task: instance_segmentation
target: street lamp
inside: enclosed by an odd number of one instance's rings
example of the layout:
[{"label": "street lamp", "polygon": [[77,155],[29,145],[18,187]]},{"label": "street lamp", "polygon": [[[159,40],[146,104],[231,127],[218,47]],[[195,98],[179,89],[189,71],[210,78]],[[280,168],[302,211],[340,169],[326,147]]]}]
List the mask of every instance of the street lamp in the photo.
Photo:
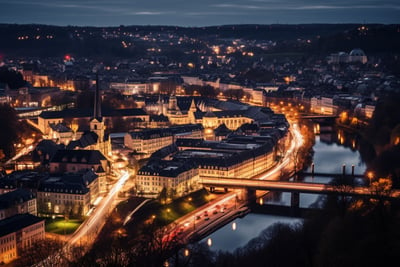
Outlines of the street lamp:
[{"label": "street lamp", "polygon": [[167,220],[171,219],[170,218],[170,215],[171,209],[169,208],[168,207],[166,211],[167,213]]},{"label": "street lamp", "polygon": [[208,238],[207,243],[208,246],[210,247],[212,244],[212,239],[210,238]]},{"label": "street lamp", "polygon": [[186,248],[184,251],[184,254],[187,258],[189,255],[189,249]]},{"label": "street lamp", "polygon": [[374,179],[374,175],[373,171],[369,171],[367,174],[367,176],[369,179],[369,186],[371,186],[372,182],[373,177]]}]

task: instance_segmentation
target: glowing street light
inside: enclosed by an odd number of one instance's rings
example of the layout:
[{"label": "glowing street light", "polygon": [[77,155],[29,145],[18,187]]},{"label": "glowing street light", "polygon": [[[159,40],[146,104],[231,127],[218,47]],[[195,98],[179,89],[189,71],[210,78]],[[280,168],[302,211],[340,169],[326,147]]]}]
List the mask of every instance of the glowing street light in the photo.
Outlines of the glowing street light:
[{"label": "glowing street light", "polygon": [[374,179],[374,175],[373,171],[369,171],[367,174],[367,176],[369,179],[369,186],[371,186],[372,182],[373,177]]},{"label": "glowing street light", "polygon": [[207,244],[210,248],[211,244],[212,246],[212,242],[211,238],[208,238],[207,243]]},{"label": "glowing street light", "polygon": [[236,229],[236,222],[233,222],[232,225],[232,230],[235,231]]}]

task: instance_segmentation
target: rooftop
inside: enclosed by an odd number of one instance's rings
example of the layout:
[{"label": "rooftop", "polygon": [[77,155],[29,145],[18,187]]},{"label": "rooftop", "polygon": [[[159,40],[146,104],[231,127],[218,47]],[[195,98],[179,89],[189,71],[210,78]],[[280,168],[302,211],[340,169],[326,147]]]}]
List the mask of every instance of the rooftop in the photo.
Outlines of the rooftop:
[{"label": "rooftop", "polygon": [[22,230],[22,229],[39,222],[44,221],[44,219],[38,217],[30,214],[28,213],[24,213],[26,214],[18,214],[0,221],[0,236],[4,236],[8,234]]}]

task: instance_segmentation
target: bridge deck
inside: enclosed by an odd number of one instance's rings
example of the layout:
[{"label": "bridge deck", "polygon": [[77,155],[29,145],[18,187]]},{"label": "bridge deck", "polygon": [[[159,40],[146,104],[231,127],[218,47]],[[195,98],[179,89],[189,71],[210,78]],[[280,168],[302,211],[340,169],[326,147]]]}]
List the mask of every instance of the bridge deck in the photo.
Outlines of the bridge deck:
[{"label": "bridge deck", "polygon": [[[313,172],[315,173],[309,172],[299,172],[298,175],[302,177],[307,176],[313,176],[318,177],[316,176],[325,177],[329,177],[334,178],[341,177],[344,175],[340,173],[338,174],[327,173]],[[363,178],[365,178],[365,175],[363,174],[354,174],[354,175],[350,173],[345,173],[345,177]]]},{"label": "bridge deck", "polygon": [[[230,188],[243,188],[257,190],[263,190],[268,191],[273,190],[306,193],[338,194],[355,195],[373,197],[378,197],[375,191],[368,187],[359,186],[355,187],[345,186],[341,186],[326,184],[317,183],[295,182],[264,180],[260,180],[237,178],[203,178],[202,183],[204,186]],[[391,198],[395,197],[396,198],[400,196],[400,190],[392,190]]]}]

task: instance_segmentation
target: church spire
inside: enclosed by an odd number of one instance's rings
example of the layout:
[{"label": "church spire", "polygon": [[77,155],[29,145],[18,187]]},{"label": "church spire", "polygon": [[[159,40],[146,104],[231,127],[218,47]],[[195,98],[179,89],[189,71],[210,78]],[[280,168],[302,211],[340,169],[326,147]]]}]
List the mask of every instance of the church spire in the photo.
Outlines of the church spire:
[{"label": "church spire", "polygon": [[98,74],[96,71],[96,89],[94,99],[94,107],[93,118],[98,119],[96,120],[101,121],[102,117],[101,112],[101,97],[99,89],[99,81]]}]

